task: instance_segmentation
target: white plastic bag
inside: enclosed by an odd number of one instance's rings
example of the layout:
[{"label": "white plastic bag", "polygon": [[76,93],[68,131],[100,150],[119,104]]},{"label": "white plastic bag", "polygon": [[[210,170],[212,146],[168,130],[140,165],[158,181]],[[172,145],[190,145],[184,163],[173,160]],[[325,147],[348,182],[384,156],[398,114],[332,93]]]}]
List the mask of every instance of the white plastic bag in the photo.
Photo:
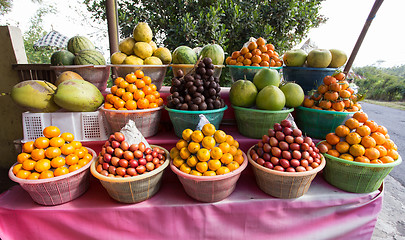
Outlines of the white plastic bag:
[{"label": "white plastic bag", "polygon": [[136,126],[135,122],[133,120],[129,120],[129,122],[119,131],[125,136],[125,140],[127,141],[129,145],[136,144],[140,144],[138,143],[143,142],[147,148],[150,148],[150,146],[142,134],[138,129]]}]

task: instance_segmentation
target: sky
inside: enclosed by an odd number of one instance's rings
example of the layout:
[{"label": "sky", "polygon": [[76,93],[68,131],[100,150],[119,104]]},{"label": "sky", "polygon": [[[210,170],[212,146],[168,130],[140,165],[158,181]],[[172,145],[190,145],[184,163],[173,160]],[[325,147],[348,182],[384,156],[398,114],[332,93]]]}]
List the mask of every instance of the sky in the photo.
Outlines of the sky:
[{"label": "sky", "polygon": [[[353,64],[353,67],[359,67],[369,65],[388,67],[399,66],[405,64],[405,47],[404,43],[405,35],[405,31],[401,29],[404,22],[405,24],[405,15],[402,10],[405,9],[405,1],[401,0],[385,0],[382,4],[371,24]],[[316,29],[312,29],[309,33],[309,39],[320,48],[330,49],[335,48],[345,51],[348,56],[350,56],[357,40],[374,3],[374,0],[327,0],[322,3],[320,13],[328,18],[327,22]],[[58,11],[57,15],[49,15],[44,20],[44,29],[47,31],[55,30],[69,37],[76,35],[81,35],[88,36],[105,54],[109,54],[108,45],[107,24],[98,25],[91,23],[91,19],[86,23],[82,24],[83,19],[78,12],[87,13],[84,4],[78,4],[79,0],[71,0],[59,1],[56,6],[52,0],[43,0],[43,4],[52,4],[57,7]],[[30,0],[14,0],[12,12],[0,19],[0,25],[4,25],[5,21],[19,27],[23,33],[28,30],[30,17],[34,16],[39,5],[34,3]]]}]

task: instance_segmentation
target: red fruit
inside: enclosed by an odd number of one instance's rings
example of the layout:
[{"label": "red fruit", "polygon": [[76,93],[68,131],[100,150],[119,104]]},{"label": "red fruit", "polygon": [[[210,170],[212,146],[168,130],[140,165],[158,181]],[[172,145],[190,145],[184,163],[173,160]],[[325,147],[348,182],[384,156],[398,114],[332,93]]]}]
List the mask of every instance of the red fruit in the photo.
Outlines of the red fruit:
[{"label": "red fruit", "polygon": [[280,125],[285,128],[289,128],[293,125],[292,124],[289,120],[285,119],[281,121],[280,124]]}]

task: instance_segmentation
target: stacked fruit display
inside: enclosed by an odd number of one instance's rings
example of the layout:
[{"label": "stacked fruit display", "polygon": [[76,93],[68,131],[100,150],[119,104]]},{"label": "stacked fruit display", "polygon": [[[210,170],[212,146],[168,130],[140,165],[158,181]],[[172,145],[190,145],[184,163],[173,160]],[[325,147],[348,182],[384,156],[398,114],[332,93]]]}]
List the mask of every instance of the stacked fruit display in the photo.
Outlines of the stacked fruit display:
[{"label": "stacked fruit display", "polygon": [[268,130],[268,135],[263,135],[262,139],[253,147],[249,153],[251,158],[258,164],[273,170],[291,172],[302,172],[309,171],[319,166],[321,162],[321,156],[318,149],[310,137],[303,136],[301,131],[297,128],[292,128],[292,123],[288,120],[283,120],[279,123],[275,123],[273,128]]},{"label": "stacked fruit display", "polygon": [[139,22],[135,27],[133,31],[133,36],[126,38],[119,43],[119,52],[116,52],[111,55],[111,63],[119,65],[121,64],[138,65],[156,65],[169,64],[172,60],[172,56],[170,50],[164,47],[157,47],[156,43],[152,40],[153,36],[152,30],[147,23],[143,22]]},{"label": "stacked fruit display", "polygon": [[231,135],[227,135],[223,130],[217,130],[213,124],[208,123],[203,126],[201,130],[197,130],[185,129],[182,134],[182,137],[170,151],[170,156],[173,161],[173,165],[177,167],[180,171],[197,176],[212,176],[226,174],[240,167],[244,160],[243,153],[239,148],[239,144]]},{"label": "stacked fruit display", "polygon": [[193,49],[187,46],[180,46],[176,48],[173,52],[173,64],[196,64],[198,59],[207,58],[205,57],[211,58],[213,65],[222,65],[224,61],[225,55],[223,49],[220,45],[216,44],[208,44],[203,47],[197,47]]},{"label": "stacked fruit display", "polygon": [[103,146],[100,152],[97,160],[96,169],[97,172],[105,176],[112,177],[128,177],[135,176],[152,171],[162,165],[166,159],[165,151],[157,147],[151,148],[149,147],[143,142],[129,144],[122,132],[116,132],[110,136]]},{"label": "stacked fruit display", "polygon": [[62,50],[54,52],[51,56],[50,62],[52,66],[75,65],[105,65],[106,63],[105,59],[102,53],[96,49],[94,45],[87,37],[81,36],[74,36],[68,40],[67,50]]},{"label": "stacked fruit display", "polygon": [[111,93],[106,95],[105,99],[104,108],[114,110],[132,110],[141,109],[156,108],[163,105],[163,100],[160,96],[160,94],[157,90],[156,85],[152,83],[151,77],[144,75],[143,71],[138,70],[134,73],[126,74],[125,79],[121,77],[117,77],[114,81],[114,86],[111,87]]},{"label": "stacked fruit display", "polygon": [[60,129],[55,126],[49,126],[43,129],[43,136],[38,138],[33,141],[27,142],[22,145],[22,152],[17,157],[17,164],[13,167],[12,172],[19,178],[33,180],[50,178],[59,176],[73,172],[88,164],[93,158],[92,154],[88,152],[87,148],[82,146],[82,143],[74,140],[74,135],[71,133],[65,132],[61,134]]},{"label": "stacked fruit display", "polygon": [[232,105],[242,107],[251,107],[256,106],[258,109],[275,111],[283,109],[285,107],[296,107],[301,105],[305,96],[303,90],[298,84],[292,83],[287,83],[280,86],[280,74],[276,70],[268,68],[262,68],[254,75],[253,82],[248,80],[239,80],[232,84],[229,95]]},{"label": "stacked fruit display", "polygon": [[386,128],[369,119],[365,112],[356,112],[353,117],[346,120],[344,124],[338,126],[335,131],[326,135],[326,141],[321,142],[318,147],[322,153],[326,153],[332,156],[351,161],[380,164],[385,163],[390,163],[396,161],[399,157],[396,144],[390,139]]},{"label": "stacked fruit display", "polygon": [[323,110],[351,112],[355,112],[361,109],[361,106],[358,102],[359,100],[355,94],[353,89],[349,87],[349,83],[345,79],[345,74],[341,72],[331,76],[327,76],[323,78],[323,82],[317,89],[317,90],[304,100],[303,105],[305,107]]},{"label": "stacked fruit display", "polygon": [[170,90],[171,95],[167,96],[167,107],[172,109],[191,110],[195,111],[200,110],[208,110],[217,109],[225,107],[225,102],[220,96],[220,91],[219,78],[214,76],[214,65],[212,62],[211,58],[206,57],[197,62],[197,63],[192,71],[185,75],[182,70],[178,70],[176,77],[173,77]]},{"label": "stacked fruit display", "polygon": [[227,57],[225,63],[229,65],[248,66],[279,67],[283,65],[283,61],[279,58],[279,54],[275,50],[274,45],[270,43],[266,43],[266,40],[261,37],[256,40],[252,40],[248,42],[247,46],[243,46],[240,51],[234,51],[231,56]]},{"label": "stacked fruit display", "polygon": [[341,50],[335,49],[313,49],[307,53],[302,49],[294,49],[286,51],[283,55],[283,59],[285,66],[290,67],[300,67],[304,66],[312,68],[338,68],[342,66],[346,63],[347,59],[346,53]]}]

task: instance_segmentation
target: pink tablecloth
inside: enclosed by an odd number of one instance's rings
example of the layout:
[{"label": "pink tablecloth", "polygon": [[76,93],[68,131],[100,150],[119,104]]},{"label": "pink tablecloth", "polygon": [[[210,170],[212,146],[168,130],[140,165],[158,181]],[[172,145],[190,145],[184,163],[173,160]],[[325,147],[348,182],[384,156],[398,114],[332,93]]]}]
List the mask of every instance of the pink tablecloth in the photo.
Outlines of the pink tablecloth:
[{"label": "pink tablecloth", "polygon": [[150,199],[136,204],[127,204],[119,203],[112,199],[98,181],[92,177],[89,190],[82,196],[68,203],[56,206],[41,206],[33,202],[27,193],[18,185],[0,195],[0,238],[4,240],[15,239],[222,239],[366,239],[370,239],[382,204],[382,192],[378,191],[368,194],[356,194],[343,192],[326,183],[321,176],[317,176],[306,194],[298,199],[287,200],[274,198],[262,192],[256,185],[251,169],[247,167],[239,180],[235,190],[227,199],[216,203],[201,203],[187,196],[175,175],[167,168],[160,191]]}]

